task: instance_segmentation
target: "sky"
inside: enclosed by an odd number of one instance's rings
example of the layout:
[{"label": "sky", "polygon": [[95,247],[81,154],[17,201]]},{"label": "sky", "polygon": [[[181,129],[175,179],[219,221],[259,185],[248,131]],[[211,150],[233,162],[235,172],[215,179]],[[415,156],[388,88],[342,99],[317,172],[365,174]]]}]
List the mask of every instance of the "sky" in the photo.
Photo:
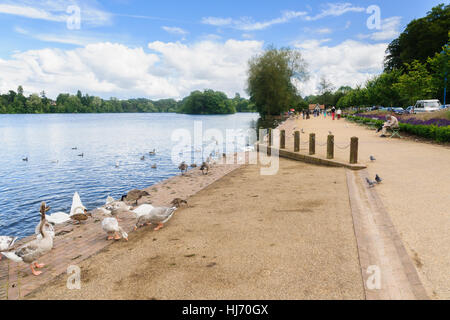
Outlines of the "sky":
[{"label": "sky", "polygon": [[309,79],[296,84],[302,96],[317,94],[320,79],[324,77],[336,87],[364,85],[365,81],[381,73],[386,49],[389,43],[399,35],[411,20],[423,17],[434,6],[449,1],[441,0],[384,0],[326,1],[308,0],[246,1],[222,0],[159,1],[151,0],[41,0],[0,0],[0,94],[23,85],[25,94],[45,91],[48,97],[55,98],[60,93],[76,93],[77,90],[104,98],[116,97],[121,99],[142,97],[152,99],[170,98],[179,99],[196,90],[212,89],[222,91],[232,98],[236,92],[246,97],[247,61],[271,45],[299,50],[308,67]]}]

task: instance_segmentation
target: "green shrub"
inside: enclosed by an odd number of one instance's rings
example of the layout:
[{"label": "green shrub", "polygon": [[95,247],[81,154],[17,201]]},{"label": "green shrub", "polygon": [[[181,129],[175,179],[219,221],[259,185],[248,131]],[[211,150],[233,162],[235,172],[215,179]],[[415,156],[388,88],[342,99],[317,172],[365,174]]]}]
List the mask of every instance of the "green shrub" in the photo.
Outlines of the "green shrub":
[{"label": "green shrub", "polygon": [[[433,140],[440,142],[450,142],[450,126],[443,127],[439,127],[434,125],[415,125],[404,123],[399,123],[400,129],[403,132]],[[378,126],[382,126],[385,122],[382,120],[378,120],[367,118],[347,115],[349,116],[346,116],[347,120],[354,122],[357,121],[361,121],[362,123],[367,125],[372,124]]]}]

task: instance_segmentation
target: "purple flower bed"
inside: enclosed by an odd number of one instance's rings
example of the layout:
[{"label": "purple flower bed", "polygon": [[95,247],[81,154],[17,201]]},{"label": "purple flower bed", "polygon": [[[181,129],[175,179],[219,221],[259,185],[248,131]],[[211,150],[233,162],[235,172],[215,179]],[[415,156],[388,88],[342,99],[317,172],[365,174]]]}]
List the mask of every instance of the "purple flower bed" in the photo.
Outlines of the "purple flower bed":
[{"label": "purple flower bed", "polygon": [[[416,125],[434,125],[440,127],[450,126],[450,120],[444,119],[437,119],[423,120],[412,118],[403,119],[402,117],[398,117],[399,121],[399,122],[407,124]],[[386,120],[386,117],[381,115],[375,115],[359,114],[355,114],[354,116],[372,119],[377,118],[375,119],[382,120]]]}]

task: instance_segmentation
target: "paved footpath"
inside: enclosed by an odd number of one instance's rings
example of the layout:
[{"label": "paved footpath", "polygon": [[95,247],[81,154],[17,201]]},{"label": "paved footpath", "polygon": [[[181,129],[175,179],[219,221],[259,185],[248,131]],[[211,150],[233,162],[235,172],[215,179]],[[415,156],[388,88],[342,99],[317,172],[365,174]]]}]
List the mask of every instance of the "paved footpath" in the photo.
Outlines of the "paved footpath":
[{"label": "paved footpath", "polygon": [[[57,227],[53,250],[38,260],[45,265],[40,276],[32,276],[29,265],[22,263],[15,263],[3,257],[0,263],[0,300],[15,300],[23,298],[33,291],[56,277],[65,273],[70,265],[75,265],[104,249],[113,242],[106,240],[106,235],[101,227],[101,221],[97,219],[90,219],[82,225],[75,225],[70,222]],[[146,189],[151,195],[151,201],[153,205],[162,206],[169,205],[174,198],[181,198],[186,199],[222,177],[236,169],[240,165],[221,165],[213,168],[208,175],[203,176],[198,168],[190,171],[183,177],[179,175]],[[122,222],[120,223],[126,232],[131,232],[136,221],[133,216],[121,215]],[[33,240],[33,236],[18,241],[17,245]],[[35,212],[38,214],[38,207]]]},{"label": "paved footpath", "polygon": [[[326,157],[326,141],[330,130],[335,138],[335,159],[349,162],[349,139],[354,136],[359,137],[359,162],[367,165],[367,170],[359,173],[354,178],[354,184],[350,184],[348,188],[354,187],[354,200],[359,198],[357,204],[366,201],[362,215],[366,227],[371,226],[371,234],[365,234],[373,241],[385,241],[391,253],[398,249],[397,261],[388,261],[394,269],[398,269],[405,253],[394,244],[401,242],[414,266],[429,298],[436,299],[450,299],[450,199],[449,195],[450,185],[450,147],[424,142],[416,141],[412,138],[394,139],[382,138],[372,129],[343,120],[332,121],[330,117],[325,118],[321,117],[308,120],[288,120],[282,126],[286,131],[286,145],[288,149],[293,149],[294,140],[293,129],[304,132],[301,136],[301,153],[308,153],[309,133],[316,133],[316,152],[319,156]],[[385,180],[373,190],[368,191],[363,175],[373,180],[377,173]],[[382,227],[384,223],[391,224],[395,232],[386,240],[386,228]],[[408,266],[399,277],[413,273]],[[372,250],[383,248],[380,243],[373,243]],[[409,289],[403,289],[404,293],[402,297],[412,297],[406,293]],[[377,160],[372,162],[369,158],[372,154]],[[383,252],[377,252],[380,259],[384,256]],[[363,277],[367,277],[366,270],[362,270]],[[416,292],[416,297],[423,297],[421,293]],[[411,279],[413,287],[417,279]]]}]

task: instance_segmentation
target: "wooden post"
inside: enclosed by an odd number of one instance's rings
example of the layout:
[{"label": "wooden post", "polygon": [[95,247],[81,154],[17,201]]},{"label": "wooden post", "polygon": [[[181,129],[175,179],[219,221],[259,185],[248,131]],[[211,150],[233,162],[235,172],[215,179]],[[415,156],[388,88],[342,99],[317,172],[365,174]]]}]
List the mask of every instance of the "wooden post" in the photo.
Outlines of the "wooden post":
[{"label": "wooden post", "polygon": [[327,159],[334,159],[334,135],[328,135],[327,144]]},{"label": "wooden post", "polygon": [[268,134],[268,145],[269,147],[272,146],[272,129],[269,129]]},{"label": "wooden post", "polygon": [[294,142],[294,152],[299,152],[300,150],[300,133],[299,131],[295,131]]},{"label": "wooden post", "polygon": [[281,130],[280,133],[280,149],[284,149],[286,148],[285,145],[285,140],[286,142],[285,135],[285,130]]},{"label": "wooden post", "polygon": [[350,164],[357,164],[358,162],[358,143],[359,139],[357,137],[353,137],[351,138],[350,153]]},{"label": "wooden post", "polygon": [[316,136],[315,133],[311,133],[310,135],[309,142],[309,155],[314,155],[315,153],[315,140]]}]

